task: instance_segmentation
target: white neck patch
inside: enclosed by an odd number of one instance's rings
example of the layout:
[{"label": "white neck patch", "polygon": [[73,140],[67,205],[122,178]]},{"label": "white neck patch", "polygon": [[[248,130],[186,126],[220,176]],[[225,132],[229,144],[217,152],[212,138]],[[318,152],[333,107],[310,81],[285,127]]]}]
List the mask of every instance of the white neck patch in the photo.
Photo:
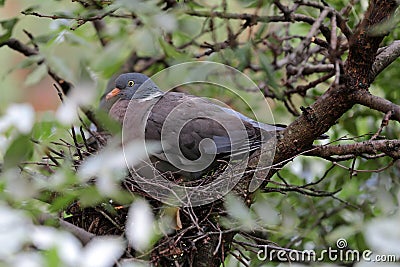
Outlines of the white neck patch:
[{"label": "white neck patch", "polygon": [[156,93],[141,99],[139,99],[139,102],[142,102],[150,100],[163,95],[165,93],[161,92],[158,92]]}]

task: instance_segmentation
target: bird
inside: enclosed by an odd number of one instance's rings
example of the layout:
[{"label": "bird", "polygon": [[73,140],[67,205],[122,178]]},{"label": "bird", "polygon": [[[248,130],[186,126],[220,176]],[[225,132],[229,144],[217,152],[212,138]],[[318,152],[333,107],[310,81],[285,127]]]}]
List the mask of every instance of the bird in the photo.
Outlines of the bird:
[{"label": "bird", "polygon": [[[282,126],[269,124],[256,121],[227,106],[222,106],[208,99],[180,92],[164,92],[147,76],[141,73],[123,73],[109,83],[100,103],[101,107],[107,111],[110,117],[124,125],[125,135],[131,139],[142,138],[146,140],[161,142],[163,146],[160,150],[152,154],[152,160],[158,171],[178,173],[190,179],[197,179],[208,173],[224,159],[247,157],[262,146],[267,140],[274,140],[277,131],[284,130]],[[144,129],[139,131],[141,124]]]}]

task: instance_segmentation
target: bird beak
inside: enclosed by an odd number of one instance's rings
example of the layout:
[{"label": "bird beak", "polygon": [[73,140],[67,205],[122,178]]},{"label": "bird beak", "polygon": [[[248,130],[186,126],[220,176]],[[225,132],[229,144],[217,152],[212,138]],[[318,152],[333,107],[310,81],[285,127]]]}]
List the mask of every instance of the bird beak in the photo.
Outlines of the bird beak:
[{"label": "bird beak", "polygon": [[120,89],[116,88],[114,88],[111,92],[106,95],[106,100],[110,100],[109,99],[114,97],[120,93]]}]

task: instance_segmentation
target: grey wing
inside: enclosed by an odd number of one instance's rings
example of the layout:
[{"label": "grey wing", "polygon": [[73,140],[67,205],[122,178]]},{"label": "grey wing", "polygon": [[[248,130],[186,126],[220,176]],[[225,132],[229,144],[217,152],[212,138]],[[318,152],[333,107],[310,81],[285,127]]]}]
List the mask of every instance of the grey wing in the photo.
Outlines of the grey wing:
[{"label": "grey wing", "polygon": [[[253,125],[257,124],[238,112],[230,111],[226,112],[219,106],[205,99],[179,93],[168,93],[162,97],[154,107],[148,122],[149,129],[153,130],[146,132],[146,138],[152,139],[161,140],[161,133],[162,129],[170,133],[172,137],[179,136],[179,148],[185,157],[192,160],[200,157],[202,153],[218,155],[229,153],[233,149],[247,151],[249,150],[249,143],[255,143],[256,135],[256,131]],[[168,116],[174,115],[170,112],[177,112],[169,121],[173,123],[171,127],[164,124]],[[171,150],[176,150],[178,147],[174,142],[166,139],[166,143],[170,145]],[[204,139],[212,140],[214,142],[203,142]],[[226,125],[228,129],[224,128],[222,124]]]},{"label": "grey wing", "polygon": [[225,112],[239,117],[240,119],[249,123],[254,127],[256,127],[264,130],[265,131],[280,131],[284,129],[284,127],[279,125],[272,125],[256,121],[232,109],[224,107],[221,106],[220,108]]}]

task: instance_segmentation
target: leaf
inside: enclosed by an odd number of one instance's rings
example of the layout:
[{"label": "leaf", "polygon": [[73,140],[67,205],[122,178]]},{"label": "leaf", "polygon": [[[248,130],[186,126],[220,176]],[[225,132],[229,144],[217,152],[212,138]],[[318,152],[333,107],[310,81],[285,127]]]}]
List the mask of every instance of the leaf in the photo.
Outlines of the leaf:
[{"label": "leaf", "polygon": [[278,88],[278,84],[277,84],[275,79],[276,76],[268,58],[265,54],[261,53],[258,54],[259,58],[260,64],[265,73],[267,77],[267,82],[270,87],[274,88]]},{"label": "leaf", "polygon": [[189,2],[185,2],[186,7],[187,6],[193,10],[195,9],[204,8],[204,6],[200,4],[195,1],[187,1]]},{"label": "leaf", "polygon": [[[126,39],[122,38],[121,39],[113,42],[100,52],[92,60],[90,63],[94,71],[102,72],[104,76],[109,77],[118,72],[123,64],[130,55],[130,50],[128,50],[126,44],[129,43]],[[118,53],[115,52],[118,51]]]},{"label": "leaf", "polygon": [[250,211],[243,202],[243,201],[236,196],[232,194],[230,194],[226,196],[225,202],[225,206],[227,210],[228,213],[233,220],[237,222],[241,229],[246,230],[254,230],[257,226],[256,222],[254,217]]},{"label": "leaf", "polygon": [[50,212],[58,212],[66,208],[72,203],[76,200],[76,194],[74,193],[69,192],[62,195],[56,197],[52,203],[49,209]]},{"label": "leaf", "polygon": [[264,1],[257,0],[249,1],[245,1],[241,0],[243,1],[239,1],[242,2],[243,6],[243,7],[248,8],[258,8],[262,6],[269,6],[271,4],[270,1],[262,0]]},{"label": "leaf", "polygon": [[14,139],[13,141],[8,148],[5,154],[4,159],[4,164],[3,169],[15,168],[19,164],[24,161],[25,161],[31,157],[33,153],[33,144],[30,140],[30,139],[29,135],[21,135]]},{"label": "leaf", "polygon": [[382,22],[377,24],[370,28],[368,33],[372,36],[380,36],[385,35],[392,31],[394,31],[393,30],[399,22],[399,18],[396,16],[392,16],[394,17],[390,17],[386,20]]},{"label": "leaf", "polygon": [[8,73],[10,73],[18,69],[21,69],[26,68],[38,63],[38,62],[43,60],[43,56],[39,55],[34,55],[25,58],[19,62],[19,63],[12,67]]},{"label": "leaf", "polygon": [[79,197],[79,201],[82,206],[94,206],[100,203],[104,200],[103,199],[96,188],[97,187],[91,186],[83,188],[78,192]]},{"label": "leaf", "polygon": [[168,13],[162,13],[160,14],[156,14],[153,19],[154,19],[155,24],[161,29],[166,32],[173,32],[175,31],[177,27],[177,23],[176,18],[172,15]]},{"label": "leaf", "polygon": [[238,70],[242,70],[247,66],[248,66],[251,61],[252,57],[252,52],[251,50],[252,46],[250,42],[235,50],[235,54],[237,55],[239,62]]},{"label": "leaf", "polygon": [[52,33],[40,35],[34,37],[34,39],[35,43],[40,44],[49,44],[56,39],[59,33],[56,33],[52,32]]},{"label": "leaf", "polygon": [[40,82],[47,74],[47,66],[44,64],[40,64],[35,70],[30,73],[26,79],[24,84],[27,86],[31,86],[36,84]]},{"label": "leaf", "polygon": [[95,116],[97,117],[99,122],[101,123],[101,127],[105,129],[111,133],[111,134],[115,135],[121,132],[121,124],[115,120],[112,119],[108,114],[108,113],[102,110],[96,110],[95,112]]},{"label": "leaf", "polygon": [[348,120],[342,120],[341,122],[346,130],[351,134],[355,136],[358,136],[358,126],[355,122],[354,124],[354,120],[350,119],[346,119]]},{"label": "leaf", "polygon": [[163,50],[167,57],[176,58],[182,57],[181,53],[180,53],[171,45],[164,40],[165,39],[159,38],[159,42]]},{"label": "leaf", "polygon": [[5,4],[5,0],[0,0],[0,6],[3,6]]},{"label": "leaf", "polygon": [[29,7],[22,11],[22,13],[29,13],[34,11],[38,9],[39,8],[41,7],[38,5],[33,5]]},{"label": "leaf", "polygon": [[14,27],[18,21],[17,17],[12,19],[0,21],[0,26],[4,29],[5,33],[1,35],[0,36],[0,44],[6,41],[11,37],[12,33]]},{"label": "leaf", "polygon": [[54,56],[50,56],[46,57],[46,59],[51,68],[61,77],[62,77],[67,80],[73,80],[73,73],[69,67],[66,62],[66,59],[64,58],[57,57],[53,55]]},{"label": "leaf", "polygon": [[42,141],[47,141],[51,138],[50,137],[54,135],[53,128],[54,130],[57,126],[57,124],[53,121],[42,121],[34,124],[32,131],[32,137],[36,140]]}]

